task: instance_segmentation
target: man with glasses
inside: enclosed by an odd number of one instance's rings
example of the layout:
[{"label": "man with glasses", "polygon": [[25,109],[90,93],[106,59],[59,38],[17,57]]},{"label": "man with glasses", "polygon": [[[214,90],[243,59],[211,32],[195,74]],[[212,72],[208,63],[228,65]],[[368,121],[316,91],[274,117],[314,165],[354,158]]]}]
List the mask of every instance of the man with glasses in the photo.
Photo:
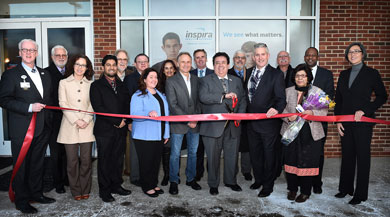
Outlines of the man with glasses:
[{"label": "man with glasses", "polygon": [[[247,109],[247,113],[265,113],[268,118],[278,114],[282,113],[286,105],[285,87],[283,73],[269,65],[268,62],[270,55],[267,45],[263,43],[259,43],[254,45],[254,55],[253,59],[255,63],[255,67],[248,69],[245,86],[248,92],[249,103]],[[281,119],[264,119],[262,120],[252,120],[248,122],[248,131],[249,151],[255,179],[255,182],[249,187],[252,189],[257,189],[263,186],[262,190],[259,192],[258,197],[268,197],[273,191],[275,172],[275,144],[277,141],[281,126]]]},{"label": "man with glasses", "polygon": [[[317,65],[318,58],[319,52],[315,47],[310,47],[306,50],[304,58],[305,62],[312,70],[313,78],[312,84],[317,87],[321,88],[332,100],[335,93],[334,89],[334,85],[333,74],[332,72],[324,68]],[[313,178],[313,193],[318,194],[322,194],[322,174],[324,162],[324,147],[326,140],[327,135],[328,123],[326,122],[322,122],[323,128],[325,133],[325,137],[321,141],[322,145],[322,149],[320,157],[319,168],[319,175]]]},{"label": "man with glasses", "polygon": [[[146,68],[149,68],[149,57],[145,54],[139,54],[135,57],[134,61],[135,71],[129,75],[125,76],[124,83],[128,90],[129,94],[129,98],[131,99],[132,95],[138,90],[139,86],[139,80],[141,75]],[[139,182],[140,176],[139,171],[139,167],[138,156],[133,142],[134,141],[130,141],[130,183],[131,183],[137,186],[140,186]],[[127,122],[129,123],[128,128],[131,132],[132,127],[131,124],[131,119]],[[131,136],[130,139],[131,140]]]},{"label": "man with glasses", "polygon": [[[126,119],[115,117],[108,117],[97,115],[94,127],[94,134],[96,139],[98,155],[98,166],[97,170],[99,189],[99,195],[103,202],[112,202],[115,201],[111,194],[127,195],[132,194],[130,190],[124,189],[121,185],[123,181],[122,177],[126,135],[127,129]],[[117,58],[112,55],[106,55],[102,61],[104,71],[100,79],[93,82],[90,88],[90,98],[92,107],[95,112],[109,113],[114,114],[129,114],[129,99],[128,92],[124,84],[117,76]]]},{"label": "man with glasses", "polygon": [[[59,131],[62,119],[62,110],[49,110],[53,114],[52,118],[51,131],[49,142],[50,152],[50,161],[49,165],[52,172],[53,181],[53,185],[48,188],[44,184],[44,191],[47,192],[51,190],[53,186],[58,194],[66,193],[64,186],[68,181],[66,166],[66,154],[64,145],[57,143],[57,138]],[[58,93],[58,88],[60,80],[64,78],[65,70],[65,66],[68,60],[68,51],[61,45],[55,45],[51,50],[51,54],[52,62],[49,67],[45,68],[49,73],[51,78],[52,84],[52,92],[51,99],[54,106],[59,106]]]},{"label": "man with glasses", "polygon": [[292,80],[292,75],[293,69],[291,65],[290,66],[291,59],[289,53],[286,51],[280,51],[277,56],[277,65],[278,63],[277,69],[283,72],[285,83],[285,87],[287,88],[295,85],[293,83]]},{"label": "man with glasses", "polygon": [[51,81],[50,74],[35,65],[35,61],[38,54],[38,46],[35,41],[28,39],[23,39],[18,43],[19,52],[22,62],[14,68],[6,71],[2,75],[0,82],[0,106],[8,111],[9,134],[11,141],[11,148],[14,168],[24,143],[23,142],[25,137],[34,113],[36,113],[36,121],[34,133],[30,147],[27,152],[26,156],[17,173],[12,184],[15,192],[15,207],[23,213],[37,213],[37,209],[30,205],[30,202],[36,202],[46,204],[55,202],[56,201],[43,195],[42,181],[44,164],[44,158],[50,134],[49,129],[50,122],[48,112],[42,109],[51,101]]},{"label": "man with glasses", "polygon": [[[252,167],[251,165],[249,151],[248,142],[246,121],[241,121],[242,129],[241,137],[240,139],[239,150],[241,153],[240,164],[241,162],[241,172],[246,180],[251,181],[253,177],[252,177],[251,173]],[[246,76],[247,70],[245,66],[246,62],[246,54],[245,52],[241,50],[237,50],[234,54],[233,61],[233,67],[229,69],[228,74],[230,74],[238,77],[242,80],[243,84],[244,84]]]}]

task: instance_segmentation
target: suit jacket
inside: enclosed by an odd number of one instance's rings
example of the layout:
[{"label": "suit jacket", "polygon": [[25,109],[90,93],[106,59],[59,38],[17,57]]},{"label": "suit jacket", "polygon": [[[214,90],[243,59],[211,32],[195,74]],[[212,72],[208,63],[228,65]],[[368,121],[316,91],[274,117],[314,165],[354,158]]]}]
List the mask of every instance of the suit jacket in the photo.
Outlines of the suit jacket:
[{"label": "suit jacket", "polygon": [[[51,79],[52,89],[51,100],[54,106],[59,106],[58,92],[59,84],[60,80],[64,78],[64,77],[58,69],[54,63],[51,63],[45,70],[49,72]],[[50,111],[53,115],[53,120],[52,118],[53,123],[50,126],[58,132],[61,123],[62,117],[62,111],[60,110],[50,110]]]},{"label": "suit jacket", "polygon": [[[266,113],[270,108],[274,108],[280,113],[282,113],[286,105],[285,85],[283,73],[269,65],[267,65],[266,68],[254,95],[251,103],[248,103],[247,112],[250,113]],[[257,132],[278,133],[280,129],[280,124],[281,124],[279,119],[266,119],[262,120],[257,120],[249,121],[248,126]],[[252,74],[253,68],[249,68],[248,71],[244,87],[248,93],[248,82]]]},{"label": "suit jacket", "polygon": [[237,74],[234,69],[234,67],[233,67],[228,70],[228,74],[235,76],[241,79],[244,84],[246,77],[246,73],[247,75],[248,71],[245,67],[244,70],[244,74],[243,76],[245,77],[241,78],[237,75]]},{"label": "suit jacket", "polygon": [[[293,86],[294,86],[294,84],[292,80],[292,76],[294,68],[293,69],[291,65],[289,65],[287,70],[285,78],[284,77],[285,83],[285,87],[287,88]],[[281,71],[279,66],[276,68]]]},{"label": "suit jacket", "polygon": [[[61,125],[57,139],[57,143],[68,144],[73,144],[91,142],[96,140],[93,134],[93,114],[71,111],[62,110],[64,115],[61,122]],[[90,100],[90,88],[92,81],[91,81],[84,77],[81,81],[76,80],[73,75],[71,75],[65,79],[61,80],[59,86],[59,103],[61,107],[71,108],[86,111],[93,112],[92,106]],[[77,128],[75,122],[80,119],[84,120],[88,125],[86,128],[82,129]]]},{"label": "suit jacket", "polygon": [[[295,88],[295,86],[286,89],[286,98],[287,104],[283,112],[284,113],[297,113],[296,109],[298,98],[298,92]],[[325,135],[321,122],[311,121],[309,121],[309,125],[311,130],[312,138],[313,136],[314,141],[316,141],[326,136]],[[283,122],[280,134],[283,135],[284,133],[287,129],[290,122],[287,118],[282,118]],[[326,116],[327,114],[327,108],[323,108],[325,109],[316,110],[316,109],[312,110],[314,115],[319,116]],[[320,88],[313,86],[311,86],[308,91],[308,95],[309,94],[314,91],[314,92],[318,90]]]},{"label": "suit jacket", "polygon": [[[214,70],[210,69],[206,67],[205,77],[206,76],[210,74],[214,74]],[[198,70],[197,72],[198,69],[197,68],[190,71],[190,73],[194,75],[198,76]]]},{"label": "suit jacket", "polygon": [[[364,116],[368,117],[375,118],[375,114],[376,110],[380,107],[386,102],[388,95],[385,88],[384,84],[378,71],[363,64],[363,65],[357,76],[353,82],[350,88],[348,84],[351,71],[351,68],[348,69],[341,72],[338,80],[335,99],[336,105],[334,111],[335,115],[348,115],[355,114],[356,111],[361,110],[365,113]],[[376,93],[375,94],[375,100],[371,101],[372,92]],[[375,124],[369,123],[358,123],[360,124],[370,126]]]},{"label": "suit jacket", "polygon": [[126,76],[123,82],[125,85],[127,87],[130,98],[138,89],[139,81],[141,75],[140,74],[136,69],[134,72]]},{"label": "suit jacket", "polygon": [[[30,77],[20,63],[15,68],[5,71],[2,76],[0,82],[0,106],[6,110],[7,108],[9,128],[9,135],[11,139],[16,138],[24,138],[26,134],[33,113],[28,112],[29,105],[37,102],[48,105],[51,105],[51,81],[50,74],[46,71],[38,67],[37,68],[42,81],[43,89],[43,98],[40,94]],[[51,114],[44,109],[42,111],[37,113],[36,126],[34,136],[37,136],[41,134],[44,128],[45,122],[48,126],[51,121]],[[26,76],[25,81],[30,83],[30,87],[25,89],[21,88],[21,82],[23,82],[22,76]]]},{"label": "suit jacket", "polygon": [[335,92],[334,90],[334,86],[333,73],[330,71],[326,69],[319,66],[318,65],[316,75],[313,84],[314,86],[318,87],[324,91],[332,100],[334,97]]},{"label": "suit jacket", "polygon": [[[105,77],[103,76],[98,80],[94,81],[91,85],[90,90],[90,98],[93,109],[96,112],[110,113],[117,114],[129,114],[129,97],[128,90],[120,79],[116,76],[116,93],[113,89]],[[116,117],[112,117],[97,115],[94,128],[94,135],[97,137],[108,137],[114,135],[115,132],[118,131],[124,135],[126,134],[127,127],[120,128],[114,127],[120,125],[122,118]]]},{"label": "suit jacket", "polygon": [[[223,99],[221,104],[222,95],[224,95],[224,91],[223,86],[217,75],[214,73],[204,77],[200,79],[199,96],[200,101],[202,104],[202,113],[206,114],[219,113],[228,113],[230,112],[226,107],[227,104],[232,109],[232,99]],[[246,108],[247,104],[247,99],[241,81],[238,77],[234,76],[228,74],[228,92],[232,92],[236,93],[238,100],[237,106],[233,109],[235,113],[245,113]],[[201,123],[200,128],[200,135],[211,137],[219,137],[223,134],[224,128],[226,121],[206,121]],[[241,127],[236,127],[232,126],[232,134],[235,138],[240,136]],[[230,125],[231,127],[234,121],[230,121]]]},{"label": "suit jacket", "polygon": [[[166,81],[165,90],[171,116],[172,115],[185,115],[198,114],[201,112],[200,108],[200,104],[198,95],[199,79],[196,75],[190,74],[191,92],[191,97],[190,99],[188,91],[184,80],[180,72],[178,72]],[[170,129],[171,133],[178,134],[185,134],[189,130],[194,133],[199,132],[199,126],[200,122],[198,122],[197,127],[193,129],[186,124],[189,122],[170,122]]]}]

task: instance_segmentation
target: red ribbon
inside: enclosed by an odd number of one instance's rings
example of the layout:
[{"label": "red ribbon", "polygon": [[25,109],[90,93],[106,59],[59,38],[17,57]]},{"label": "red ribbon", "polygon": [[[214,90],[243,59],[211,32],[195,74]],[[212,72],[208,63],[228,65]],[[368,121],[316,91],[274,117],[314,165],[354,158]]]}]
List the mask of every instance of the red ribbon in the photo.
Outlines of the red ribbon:
[{"label": "red ribbon", "polygon": [[13,169],[12,176],[10,181],[9,190],[9,197],[12,203],[13,202],[15,201],[15,194],[12,187],[12,183],[15,176],[20,167],[23,162],[26,155],[28,151],[34,136],[36,120],[37,113],[34,112],[31,120],[25,137],[15,165]]}]

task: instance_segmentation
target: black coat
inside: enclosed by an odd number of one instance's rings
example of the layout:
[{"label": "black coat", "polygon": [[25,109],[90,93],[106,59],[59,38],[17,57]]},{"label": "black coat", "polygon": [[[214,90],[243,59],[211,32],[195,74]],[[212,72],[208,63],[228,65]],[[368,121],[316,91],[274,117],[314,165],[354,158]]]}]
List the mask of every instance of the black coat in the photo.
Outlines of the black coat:
[{"label": "black coat", "polygon": [[[6,110],[7,108],[9,128],[9,135],[11,139],[17,139],[24,138],[31,120],[33,113],[28,111],[30,104],[36,103],[40,103],[48,105],[51,105],[51,81],[50,74],[41,68],[37,68],[41,78],[43,87],[43,99],[42,97],[31,79],[27,73],[21,65],[17,65],[16,67],[6,71],[3,74],[0,81],[0,106]],[[38,136],[42,133],[45,123],[48,124],[51,122],[51,114],[44,109],[42,111],[37,113],[36,126],[34,136]],[[22,76],[26,76],[25,81],[30,83],[30,88],[25,89],[21,88],[21,82],[23,82]]]},{"label": "black coat", "polygon": [[[206,67],[205,77],[206,76],[210,74],[213,74],[214,72],[215,71]],[[189,72],[192,74],[198,76],[197,70],[199,69],[194,69]]]},{"label": "black coat", "polygon": [[335,92],[334,90],[334,86],[333,73],[330,71],[324,68],[318,66],[317,69],[317,70],[313,84],[315,86],[321,88],[332,100],[334,97]]},{"label": "black coat", "polygon": [[[130,110],[129,103],[130,98],[127,89],[121,80],[116,76],[116,93],[113,89],[107,80],[103,75],[99,80],[94,81],[91,85],[90,92],[90,98],[92,107],[95,112],[99,112],[117,114],[124,114],[128,115]],[[125,135],[128,127],[118,128],[114,126],[119,126],[123,118],[115,117],[110,117],[106,116],[96,115],[96,119],[94,127],[94,135],[97,137],[106,137],[114,135],[115,131],[119,131]]]},{"label": "black coat", "polygon": [[134,72],[126,76],[123,82],[127,89],[131,100],[132,95],[138,90],[139,86],[140,73],[136,70]]},{"label": "black coat", "polygon": [[[379,107],[380,107],[386,102],[388,95],[385,88],[384,84],[378,71],[363,64],[363,65],[357,76],[352,84],[350,88],[348,84],[351,71],[351,68],[345,70],[340,73],[339,79],[337,84],[335,100],[336,104],[334,111],[335,115],[353,115],[356,111],[361,110],[365,113],[364,116],[368,117],[375,118],[375,113]],[[371,102],[371,98],[373,91],[375,94],[375,100]],[[374,124],[368,123],[359,123],[366,125],[372,125]]]},{"label": "black coat", "polygon": [[[287,70],[286,75],[284,79],[285,83],[285,87],[287,88],[293,86],[294,86],[294,84],[292,80],[292,76],[294,69],[291,65],[289,65]],[[281,71],[279,66],[276,68]]]}]

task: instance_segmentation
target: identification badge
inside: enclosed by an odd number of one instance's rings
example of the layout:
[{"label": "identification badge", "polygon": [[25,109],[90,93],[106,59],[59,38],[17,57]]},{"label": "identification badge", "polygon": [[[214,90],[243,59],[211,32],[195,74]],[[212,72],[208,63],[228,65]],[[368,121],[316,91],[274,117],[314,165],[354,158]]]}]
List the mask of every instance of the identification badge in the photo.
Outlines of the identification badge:
[{"label": "identification badge", "polygon": [[299,104],[299,105],[296,106],[296,110],[300,113],[303,113],[301,112],[305,111],[303,107]]},{"label": "identification badge", "polygon": [[30,82],[20,82],[20,87],[25,90],[29,89],[30,87]]}]

